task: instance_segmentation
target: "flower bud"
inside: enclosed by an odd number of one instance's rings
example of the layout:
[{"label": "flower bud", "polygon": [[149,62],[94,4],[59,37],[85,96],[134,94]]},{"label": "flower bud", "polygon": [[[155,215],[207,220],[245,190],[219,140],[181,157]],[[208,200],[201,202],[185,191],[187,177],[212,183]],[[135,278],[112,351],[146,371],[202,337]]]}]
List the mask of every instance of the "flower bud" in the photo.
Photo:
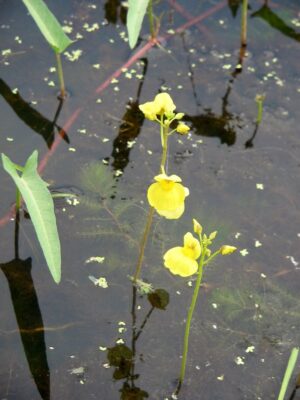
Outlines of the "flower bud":
[{"label": "flower bud", "polygon": [[223,245],[220,249],[221,254],[223,255],[227,255],[231,254],[237,250],[237,248],[233,246],[225,245]]},{"label": "flower bud", "polygon": [[181,122],[179,122],[179,124],[177,126],[176,131],[181,134],[186,134],[188,133],[190,129],[189,126],[188,126],[185,124]]},{"label": "flower bud", "polygon": [[195,219],[193,219],[193,222],[194,232],[199,235],[201,234],[203,229],[199,222]]},{"label": "flower bud", "polygon": [[214,240],[215,239],[217,235],[217,231],[212,232],[209,236],[209,239],[212,240]]}]

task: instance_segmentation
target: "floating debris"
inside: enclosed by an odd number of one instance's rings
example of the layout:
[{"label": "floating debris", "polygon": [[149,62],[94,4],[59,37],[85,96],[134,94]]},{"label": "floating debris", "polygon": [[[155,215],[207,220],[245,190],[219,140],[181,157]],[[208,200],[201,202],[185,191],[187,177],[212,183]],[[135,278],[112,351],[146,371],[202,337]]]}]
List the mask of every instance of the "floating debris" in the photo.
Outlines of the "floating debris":
[{"label": "floating debris", "polygon": [[96,256],[91,256],[93,257],[89,257],[85,262],[87,264],[92,262],[96,262],[102,264],[104,262],[105,258],[106,257]]},{"label": "floating debris", "polygon": [[96,278],[94,276],[90,275],[87,277],[93,282],[95,286],[98,286],[104,288],[108,288],[108,284],[106,278],[102,277]]}]

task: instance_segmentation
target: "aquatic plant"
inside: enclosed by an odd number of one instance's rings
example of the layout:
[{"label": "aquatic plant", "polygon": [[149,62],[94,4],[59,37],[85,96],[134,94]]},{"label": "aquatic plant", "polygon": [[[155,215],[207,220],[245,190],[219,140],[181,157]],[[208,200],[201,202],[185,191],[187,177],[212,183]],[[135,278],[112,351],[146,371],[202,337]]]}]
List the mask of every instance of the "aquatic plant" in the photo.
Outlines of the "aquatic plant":
[{"label": "aquatic plant", "polygon": [[156,31],[154,21],[155,18],[153,13],[152,6],[152,0],[129,0],[128,4],[127,23],[127,28],[130,48],[134,48],[137,42],[142,26],[143,21],[146,13],[148,9],[149,20],[151,37],[154,38],[156,34],[155,31]]},{"label": "aquatic plant", "polygon": [[[284,400],[290,379],[296,364],[298,357],[299,352],[299,348],[293,348],[290,355],[286,369],[282,383],[280,390],[279,397],[278,395],[278,400]],[[290,399],[293,399],[294,397],[295,396],[291,395]]]},{"label": "aquatic plant", "polygon": [[247,45],[247,23],[248,5],[248,0],[243,0],[242,5],[241,24],[241,45],[242,47],[246,47]]},{"label": "aquatic plant", "polygon": [[12,162],[6,155],[2,153],[2,159],[3,167],[7,173],[11,176],[15,183],[17,188],[16,201],[16,212],[18,216],[21,205],[21,195],[25,203],[32,222],[51,274],[55,282],[59,284],[61,277],[61,254],[60,243],[57,228],[53,202],[51,194],[47,187],[47,183],[41,179],[37,171],[37,166],[38,152],[35,150],[27,160],[24,167],[18,165]]},{"label": "aquatic plant", "polygon": [[[145,247],[152,223],[154,211],[167,219],[178,219],[183,214],[185,206],[185,198],[189,195],[189,190],[181,184],[181,178],[176,175],[167,175],[166,170],[166,165],[168,149],[168,138],[176,132],[184,135],[187,134],[190,128],[180,120],[184,117],[184,113],[175,113],[176,106],[168,93],[160,93],[154,97],[153,101],[147,102],[139,106],[145,117],[150,120],[159,124],[162,149],[162,155],[160,163],[160,174],[154,177],[155,182],[150,185],[147,192],[147,196],[150,208],[141,242],[138,260],[133,280],[136,283],[139,277],[143,259]],[[172,124],[179,122],[174,129]]]},{"label": "aquatic plant", "polygon": [[23,2],[27,8],[30,14],[34,20],[40,31],[46,40],[55,52],[57,63],[57,70],[60,83],[60,96],[62,99],[66,97],[63,72],[60,54],[73,42],[65,33],[56,18],[48,8],[43,0],[23,0]]},{"label": "aquatic plant", "polygon": [[191,276],[197,273],[197,278],[190,306],[188,312],[186,323],[183,346],[183,353],[179,381],[176,393],[178,393],[181,387],[185,374],[189,342],[190,328],[194,310],[196,305],[204,269],[217,255],[228,255],[233,253],[237,247],[226,245],[221,246],[218,250],[211,254],[210,246],[217,235],[217,231],[212,232],[208,236],[202,232],[203,230],[199,222],[195,219],[193,219],[194,231],[198,236],[198,240],[189,232],[185,234],[183,247],[178,246],[170,249],[164,254],[164,265],[171,273],[185,277]]}]

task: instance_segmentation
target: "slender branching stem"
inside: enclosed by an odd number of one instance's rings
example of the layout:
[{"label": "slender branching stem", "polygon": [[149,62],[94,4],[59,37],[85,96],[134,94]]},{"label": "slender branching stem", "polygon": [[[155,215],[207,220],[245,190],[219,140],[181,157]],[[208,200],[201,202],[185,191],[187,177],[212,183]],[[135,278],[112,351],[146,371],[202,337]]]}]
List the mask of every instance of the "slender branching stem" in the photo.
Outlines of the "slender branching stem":
[{"label": "slender branching stem", "polygon": [[150,207],[147,219],[146,224],[141,243],[140,247],[140,251],[137,265],[135,273],[133,278],[133,282],[136,283],[137,279],[139,278],[142,264],[144,255],[145,248],[147,241],[147,240],[152,223],[153,216],[154,212],[154,208]]},{"label": "slender branching stem", "polygon": [[57,63],[57,70],[59,79],[60,87],[60,95],[61,99],[65,99],[66,95],[64,79],[62,65],[60,53],[56,52],[55,51]]},{"label": "slender branching stem", "polygon": [[150,29],[151,38],[154,39],[156,35],[154,23],[153,12],[153,5],[152,0],[149,0],[148,7],[148,14]]},{"label": "slender branching stem", "polygon": [[205,259],[206,246],[201,243],[202,251],[199,263],[198,269],[198,273],[195,287],[191,303],[189,308],[187,317],[184,337],[183,352],[179,382],[177,390],[179,390],[181,386],[184,379],[185,373],[189,341],[190,327],[193,315],[194,310],[196,305],[202,278],[203,271],[204,257]]},{"label": "slender branching stem", "polygon": [[242,47],[246,47],[247,45],[247,20],[248,4],[248,0],[243,0],[242,7],[242,11],[241,30],[241,45]]}]

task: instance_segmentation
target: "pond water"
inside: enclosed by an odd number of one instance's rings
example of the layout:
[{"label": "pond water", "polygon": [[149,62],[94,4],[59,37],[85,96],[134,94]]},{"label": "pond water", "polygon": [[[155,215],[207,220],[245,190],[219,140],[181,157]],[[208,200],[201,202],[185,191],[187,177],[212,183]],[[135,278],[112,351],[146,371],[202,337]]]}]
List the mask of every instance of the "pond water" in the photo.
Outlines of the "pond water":
[{"label": "pond water", "polygon": [[[162,16],[160,27],[161,47],[147,45],[147,20],[137,50],[129,50],[124,22],[126,10],[120,1],[48,0],[47,4],[76,41],[62,58],[68,96],[56,119],[58,82],[51,68],[55,66],[55,57],[19,0],[0,0],[0,93],[0,150],[21,166],[34,149],[38,150],[44,179],[50,184],[51,190],[77,194],[79,205],[70,198],[54,201],[62,249],[62,280],[58,286],[53,282],[29,219],[21,217],[19,241],[19,259],[15,258],[14,221],[6,218],[16,196],[12,179],[1,169],[0,236],[1,262],[0,291],[1,314],[0,331],[0,399],[171,399],[179,373],[186,312],[191,300],[195,279],[173,276],[163,266],[162,256],[166,250],[180,244],[184,234],[192,229],[192,218],[198,218],[207,233],[218,230],[215,248],[225,243],[238,247],[238,251],[228,257],[219,257],[205,272],[196,311],[192,322],[186,378],[178,397],[186,400],[203,399],[276,399],[291,348],[299,344],[300,320],[299,284],[300,262],[299,150],[300,100],[299,52],[300,30],[300,8],[296,0],[270,2],[250,1],[247,50],[239,70],[240,9],[234,1],[164,1],[155,5],[155,13]],[[159,91],[167,91],[191,128],[188,136],[171,136],[167,170],[180,176],[190,191],[184,215],[178,220],[166,220],[155,214],[146,249],[141,279],[169,293],[169,302],[164,309],[153,307],[148,298],[136,293],[129,278],[134,273],[148,210],[146,191],[158,171],[161,154],[159,133],[156,126],[139,112],[137,105],[152,100]],[[262,123],[256,126],[257,107],[255,96],[265,94]],[[108,287],[96,286],[93,281],[101,277]],[[63,141],[58,133],[62,127],[66,133]]]}]

